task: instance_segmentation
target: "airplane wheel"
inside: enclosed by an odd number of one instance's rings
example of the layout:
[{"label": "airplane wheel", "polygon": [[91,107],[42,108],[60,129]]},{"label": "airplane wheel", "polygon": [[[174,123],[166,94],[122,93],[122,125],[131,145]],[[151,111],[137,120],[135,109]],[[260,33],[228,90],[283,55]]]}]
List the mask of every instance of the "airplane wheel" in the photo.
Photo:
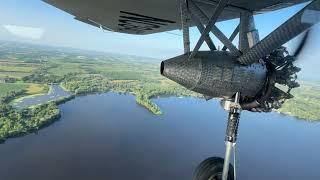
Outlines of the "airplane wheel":
[{"label": "airplane wheel", "polygon": [[[222,180],[222,174],[223,170],[224,160],[223,158],[215,157],[210,157],[202,162],[197,168],[194,174],[194,176],[193,180]],[[229,165],[228,180],[234,180],[234,170],[232,165],[231,164]]]}]

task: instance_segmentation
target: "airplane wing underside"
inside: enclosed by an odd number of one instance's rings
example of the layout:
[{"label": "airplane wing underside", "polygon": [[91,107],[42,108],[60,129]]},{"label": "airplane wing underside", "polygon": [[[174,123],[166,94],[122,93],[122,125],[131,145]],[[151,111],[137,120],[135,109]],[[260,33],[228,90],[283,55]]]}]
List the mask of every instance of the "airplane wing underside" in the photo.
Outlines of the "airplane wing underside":
[{"label": "airplane wing underside", "polygon": [[[75,19],[94,26],[117,32],[133,34],[149,34],[179,29],[181,26],[180,21],[181,17],[180,12],[180,0],[89,0],[42,0],[75,16]],[[238,18],[241,11],[252,11],[256,14],[267,12],[290,6],[307,1],[308,0],[261,0],[257,1],[245,0],[231,0],[220,16],[218,21],[222,21],[231,19]],[[211,15],[218,2],[217,0],[193,0],[209,17]],[[194,22],[189,22],[192,27]]]}]

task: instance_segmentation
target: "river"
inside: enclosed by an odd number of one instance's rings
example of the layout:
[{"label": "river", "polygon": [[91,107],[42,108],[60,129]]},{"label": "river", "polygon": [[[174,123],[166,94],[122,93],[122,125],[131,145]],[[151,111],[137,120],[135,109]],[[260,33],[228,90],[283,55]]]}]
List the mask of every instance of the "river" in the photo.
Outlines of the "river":
[{"label": "river", "polygon": [[19,101],[13,103],[13,106],[17,108],[17,109],[21,109],[25,108],[39,104],[43,104],[48,102],[57,100],[61,98],[67,97],[71,96],[69,95],[71,94],[63,90],[60,86],[55,84],[56,85],[52,85],[51,88],[50,92],[48,94],[31,96],[32,97],[27,97]]},{"label": "river", "polygon": [[[218,101],[214,100],[206,101],[193,98],[177,98],[173,97],[161,98],[153,100],[161,107],[164,114],[156,117],[143,107],[137,105],[132,95],[120,95],[113,93],[105,93],[78,97],[60,106],[62,116],[60,120],[34,134],[7,140],[5,144],[0,145],[0,179],[7,180],[20,180],[24,179],[43,180],[89,180],[123,180],[127,179],[138,180],[191,180],[193,171],[201,161],[210,156],[223,156],[224,150],[224,137],[227,114],[220,106]],[[238,180],[281,180],[320,179],[320,151],[320,124],[312,123],[275,113],[255,113],[243,112],[241,116],[237,154]]]}]

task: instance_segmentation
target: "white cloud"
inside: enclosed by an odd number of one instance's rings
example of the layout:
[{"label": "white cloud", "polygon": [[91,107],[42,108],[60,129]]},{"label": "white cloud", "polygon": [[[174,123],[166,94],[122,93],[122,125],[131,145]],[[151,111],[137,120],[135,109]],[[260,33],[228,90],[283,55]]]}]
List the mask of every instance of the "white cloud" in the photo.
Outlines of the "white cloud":
[{"label": "white cloud", "polygon": [[28,27],[23,26],[9,25],[3,25],[3,26],[7,31],[13,35],[23,38],[31,39],[36,40],[37,40],[41,39],[44,33],[44,29],[40,28]]}]

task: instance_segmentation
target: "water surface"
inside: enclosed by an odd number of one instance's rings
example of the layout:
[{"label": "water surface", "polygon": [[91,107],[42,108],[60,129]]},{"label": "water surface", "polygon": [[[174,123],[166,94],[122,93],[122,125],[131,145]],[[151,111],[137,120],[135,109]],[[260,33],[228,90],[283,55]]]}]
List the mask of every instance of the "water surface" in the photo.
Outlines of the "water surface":
[{"label": "water surface", "polygon": [[[223,156],[224,150],[224,137],[227,114],[219,105],[218,101],[207,101],[190,98],[161,98],[155,100],[165,114],[161,116],[155,116],[135,103],[134,97],[130,95],[119,95],[112,93],[93,95],[79,97],[60,106],[62,113],[62,118],[52,125],[34,134],[19,138],[9,140],[0,146],[1,159],[0,164],[0,179],[7,180],[20,180],[24,179],[43,180],[90,180],[129,180],[191,180],[193,171],[200,162],[209,156]],[[319,152],[320,146],[320,124],[311,123],[275,113],[266,114],[244,112],[241,116],[237,156],[238,160],[238,180],[281,180],[320,179],[320,156]]]},{"label": "water surface", "polygon": [[65,91],[58,85],[53,85],[51,86],[51,90],[48,94],[42,95],[38,95],[30,97],[25,98],[20,101],[13,103],[14,107],[21,109],[25,108],[39,104],[43,104],[48,102],[51,101],[57,100],[61,98],[70,96],[70,93],[69,93]]}]

